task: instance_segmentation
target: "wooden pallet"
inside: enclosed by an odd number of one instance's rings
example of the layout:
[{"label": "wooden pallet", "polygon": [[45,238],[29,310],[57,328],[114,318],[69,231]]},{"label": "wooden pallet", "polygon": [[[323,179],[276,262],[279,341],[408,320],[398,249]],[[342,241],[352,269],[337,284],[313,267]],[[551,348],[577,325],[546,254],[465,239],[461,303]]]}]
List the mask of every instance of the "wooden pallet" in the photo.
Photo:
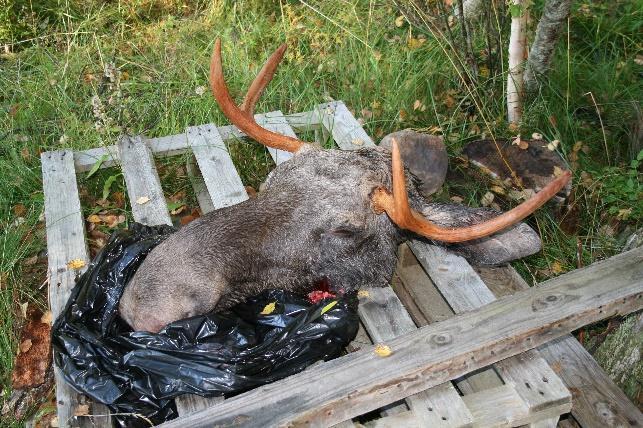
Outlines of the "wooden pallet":
[{"label": "wooden pallet", "polygon": [[[478,359],[472,350],[461,368],[438,371],[403,388],[399,374],[383,374],[381,382],[396,380],[397,389],[374,390],[366,404],[348,394],[342,397],[340,387],[322,401],[332,407],[312,404],[303,413],[297,405],[276,407],[291,421],[303,421],[310,416],[316,425],[331,425],[339,422],[346,427],[355,425],[350,418],[380,407],[379,416],[365,425],[379,427],[407,426],[462,427],[514,426],[555,427],[561,414],[571,413],[582,426],[642,426],[641,413],[610,380],[578,342],[570,336],[552,333],[546,339],[530,336],[511,345],[490,341],[490,354]],[[225,141],[244,137],[235,127],[208,125],[189,127],[185,133],[161,138],[123,137],[117,145],[76,152],[67,151],[47,152],[42,155],[50,278],[50,303],[55,317],[62,311],[77,273],[67,270],[66,263],[74,258],[88,261],[83,222],[76,181],[76,172],[88,171],[103,155],[109,155],[102,167],[121,165],[135,221],[152,225],[171,223],[153,156],[168,156],[191,152],[195,160],[188,165],[200,208],[205,212],[242,202],[248,197],[225,145]],[[337,360],[317,365],[301,374],[250,392],[265,392],[269,398],[280,385],[301,377],[318,378],[340,385],[352,384],[350,377],[358,371],[339,370],[368,352],[371,342],[401,343],[427,337],[436,344],[451,349],[459,342],[448,334],[429,334],[426,325],[438,322],[430,327],[470,322],[472,313],[486,314],[495,299],[529,287],[511,267],[474,269],[464,259],[425,242],[413,241],[401,247],[398,267],[392,287],[368,289],[360,304],[359,313],[363,327],[351,348],[359,351]],[[373,142],[342,102],[318,105],[313,111],[285,116],[279,111],[256,116],[258,122],[268,129],[292,136],[297,132],[314,130],[317,140],[331,138],[343,151],[372,146]],[[164,425],[171,426],[210,426],[217,420],[252,425],[266,425],[253,416],[247,393],[226,401],[190,396],[177,398],[180,419]],[[84,399],[65,384],[56,372],[58,413],[60,426],[110,426],[106,406],[92,403],[92,416],[74,416],[74,410]],[[618,294],[621,311],[640,308],[641,278]],[[568,319],[556,321],[554,331],[570,331],[577,323],[604,317],[602,311],[585,311],[570,323]],[[630,269],[642,260],[640,252],[618,261],[620,269]],[[613,297],[599,293],[594,297],[606,308],[617,304]],[[290,153],[269,149],[276,164],[290,159]],[[446,354],[441,365],[457,360],[456,355]],[[292,386],[285,391],[283,399],[296,397]],[[379,367],[385,361],[367,360],[363,364]],[[151,200],[142,206],[134,202],[143,195]],[[639,300],[629,298],[632,291],[639,291]],[[279,417],[269,419],[269,425],[279,423]],[[528,300],[516,298],[518,308]],[[313,413],[323,408],[328,414]],[[370,381],[375,388],[378,379]],[[420,358],[418,365],[427,364]],[[530,349],[547,342],[538,349]]]}]

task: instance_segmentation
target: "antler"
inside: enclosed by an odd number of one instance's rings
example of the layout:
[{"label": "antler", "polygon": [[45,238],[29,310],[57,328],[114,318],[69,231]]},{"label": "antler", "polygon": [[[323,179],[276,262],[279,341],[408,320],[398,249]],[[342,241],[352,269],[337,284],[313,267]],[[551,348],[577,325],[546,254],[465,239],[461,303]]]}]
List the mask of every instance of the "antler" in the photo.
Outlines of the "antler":
[{"label": "antler", "polygon": [[286,44],[279,47],[266,62],[250,87],[240,108],[235,104],[224,81],[221,56],[221,41],[216,39],[210,67],[210,85],[213,94],[225,116],[244,133],[255,140],[266,146],[291,152],[295,152],[307,143],[297,139],[267,130],[256,123],[253,117],[254,107],[266,86],[271,80],[286,49]]},{"label": "antler", "polygon": [[393,191],[392,196],[385,188],[378,188],[373,194],[372,199],[375,211],[379,213],[385,212],[395,224],[401,228],[409,230],[427,238],[452,243],[466,241],[488,236],[520,221],[537,209],[562,189],[572,176],[568,170],[562,175],[551,182],[531,198],[511,210],[483,223],[461,228],[443,228],[431,222],[409,206],[403,165],[397,143],[394,139],[392,145],[392,161]]}]

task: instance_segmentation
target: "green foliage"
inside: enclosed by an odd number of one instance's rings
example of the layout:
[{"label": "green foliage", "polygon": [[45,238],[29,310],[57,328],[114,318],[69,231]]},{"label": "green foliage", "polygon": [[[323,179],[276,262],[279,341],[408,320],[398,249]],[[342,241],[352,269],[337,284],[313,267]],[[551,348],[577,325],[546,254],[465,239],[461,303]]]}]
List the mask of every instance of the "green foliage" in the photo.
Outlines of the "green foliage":
[{"label": "green foliage", "polygon": [[[385,2],[320,0],[268,2],[264,1],[146,0],[107,2],[100,0],[0,0],[0,368],[0,377],[6,386],[17,344],[16,331],[20,319],[16,303],[27,301],[42,305],[47,301],[40,287],[45,278],[25,277],[21,262],[44,248],[39,152],[64,148],[77,150],[114,144],[122,131],[152,137],[181,133],[188,126],[210,123],[227,124],[206,88],[209,58],[215,37],[222,37],[226,78],[233,94],[239,99],[268,55],[279,43],[288,42],[286,58],[257,106],[257,112],[281,109],[285,114],[309,109],[330,99],[343,99],[376,141],[390,131],[411,127],[444,134],[451,156],[456,157],[466,142],[483,137],[511,137],[519,131],[506,128],[505,119],[506,38],[510,9],[498,10],[497,30],[503,35],[499,51],[488,52],[485,33],[473,23],[471,31],[480,73],[475,84],[464,84],[457,67],[459,46],[450,46],[445,36],[395,23],[400,13]],[[559,150],[574,171],[576,197],[571,216],[577,216],[575,230],[563,229],[558,217],[543,209],[529,220],[543,238],[543,252],[515,264],[529,280],[541,280],[579,266],[616,253],[622,243],[619,233],[641,225],[641,158],[632,163],[631,131],[643,93],[637,54],[643,11],[635,0],[593,1],[575,5],[570,30],[558,46],[551,71],[538,94],[527,103],[520,134],[538,133],[561,142]],[[259,186],[273,165],[264,147],[240,140],[229,146],[245,185]],[[104,199],[124,189],[122,175],[110,167],[77,176],[82,189]],[[487,186],[470,181],[450,184],[443,197],[460,194],[468,205],[477,205]],[[190,187],[185,177],[169,174],[161,176],[167,195]],[[26,214],[16,215],[18,205],[26,206]],[[158,160],[162,164],[184,160]],[[542,0],[532,8],[540,11]],[[626,218],[621,210],[632,209]],[[584,150],[573,150],[579,142]]]}]

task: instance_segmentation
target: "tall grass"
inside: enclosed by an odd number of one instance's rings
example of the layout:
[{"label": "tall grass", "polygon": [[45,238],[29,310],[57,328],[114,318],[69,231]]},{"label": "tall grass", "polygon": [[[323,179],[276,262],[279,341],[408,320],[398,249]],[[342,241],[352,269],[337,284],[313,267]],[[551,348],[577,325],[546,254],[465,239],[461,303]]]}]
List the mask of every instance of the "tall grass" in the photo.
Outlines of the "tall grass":
[{"label": "tall grass", "polygon": [[[464,143],[482,136],[510,137],[514,132],[506,129],[502,71],[478,78],[478,85],[465,87],[454,65],[458,53],[443,38],[395,22],[400,13],[387,3],[368,1],[223,1],[137,0],[125,2],[58,0],[40,4],[38,9],[21,6],[33,4],[11,0],[0,12],[0,44],[8,46],[0,56],[0,275],[0,377],[6,394],[17,343],[16,328],[20,323],[19,304],[27,301],[44,306],[47,297],[40,287],[45,278],[25,275],[24,260],[45,249],[41,215],[43,208],[38,152],[63,148],[80,149],[113,144],[121,132],[143,133],[151,137],[180,133],[186,126],[226,122],[207,90],[207,68],[215,37],[222,38],[226,78],[233,93],[241,95],[271,51],[284,41],[289,45],[285,60],[258,105],[257,111],[301,112],[330,99],[342,99],[365,124],[366,131],[377,139],[394,130],[411,127],[443,132],[451,155],[458,155]],[[549,139],[560,139],[560,152],[568,161],[576,142],[582,141],[584,150],[577,153],[575,176],[577,227],[569,235],[562,231],[555,216],[541,211],[531,221],[544,238],[543,252],[515,264],[528,279],[539,280],[578,266],[578,249],[583,265],[620,250],[622,234],[640,224],[636,216],[617,219],[618,210],[641,206],[641,176],[635,172],[635,188],[627,190],[612,176],[632,159],[631,128],[641,97],[640,37],[641,11],[634,0],[609,2],[594,1],[575,6],[568,35],[560,44],[551,74],[539,93],[527,103],[521,133],[539,132]],[[234,154],[245,183],[257,186],[272,165],[263,147],[239,142]],[[441,197],[460,192],[469,205],[476,205],[486,189],[480,182],[474,186],[453,184]],[[107,173],[91,177],[79,176],[80,185],[100,190]],[[475,39],[475,48],[484,49],[485,40]]]}]

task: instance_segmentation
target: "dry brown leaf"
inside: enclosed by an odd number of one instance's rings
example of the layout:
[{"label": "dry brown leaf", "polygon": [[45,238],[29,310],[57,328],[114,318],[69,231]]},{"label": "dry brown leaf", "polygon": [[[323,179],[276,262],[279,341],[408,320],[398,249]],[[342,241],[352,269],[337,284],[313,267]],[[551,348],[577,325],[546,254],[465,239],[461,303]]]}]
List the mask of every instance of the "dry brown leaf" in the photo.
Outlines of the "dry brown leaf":
[{"label": "dry brown leaf", "polygon": [[21,314],[24,319],[28,318],[27,317],[28,302],[24,302],[19,304]]},{"label": "dry brown leaf", "polygon": [[553,168],[553,175],[556,177],[560,177],[564,172],[560,167],[555,165]]},{"label": "dry brown leaf", "polygon": [[518,147],[523,150],[525,150],[529,147],[529,143],[528,142],[524,140],[520,140],[518,143]]},{"label": "dry brown leaf", "polygon": [[49,310],[45,312],[44,312],[41,318],[40,319],[41,322],[44,323],[51,325],[51,324],[53,320],[53,315],[51,311]]},{"label": "dry brown leaf", "polygon": [[50,422],[50,427],[53,428],[59,428],[59,421],[57,416],[56,416],[52,418]]},{"label": "dry brown leaf", "polygon": [[85,416],[89,415],[89,405],[87,404],[80,404],[75,408],[74,412],[74,416]]},{"label": "dry brown leaf", "polygon": [[413,109],[416,110],[425,111],[426,109],[426,108],[420,100],[415,100],[414,104],[413,105]]},{"label": "dry brown leaf", "polygon": [[136,199],[136,203],[140,205],[143,205],[149,202],[150,200],[151,199],[147,196],[142,196]]},{"label": "dry brown leaf", "polygon": [[395,26],[399,28],[403,26],[405,22],[405,18],[402,14],[395,19]]},{"label": "dry brown leaf", "polygon": [[95,214],[91,214],[87,219],[88,222],[93,223],[99,223],[101,222],[101,218],[97,215]]},{"label": "dry brown leaf", "polygon": [[14,215],[18,217],[23,217],[26,215],[27,211],[25,205],[21,204],[17,204],[13,207]]},{"label": "dry brown leaf", "polygon": [[453,196],[449,198],[451,199],[450,200],[458,204],[459,204],[463,203],[464,199],[462,197],[458,196]]},{"label": "dry brown leaf", "polygon": [[494,200],[494,194],[490,192],[486,192],[481,199],[481,205],[485,207],[489,206]]},{"label": "dry brown leaf", "polygon": [[22,265],[27,266],[31,266],[37,263],[38,257],[39,256],[35,255],[34,256],[27,258],[22,262]]},{"label": "dry brown leaf", "polygon": [[19,350],[21,353],[25,353],[30,350],[32,346],[32,342],[31,339],[26,339],[22,341],[19,346]]}]

